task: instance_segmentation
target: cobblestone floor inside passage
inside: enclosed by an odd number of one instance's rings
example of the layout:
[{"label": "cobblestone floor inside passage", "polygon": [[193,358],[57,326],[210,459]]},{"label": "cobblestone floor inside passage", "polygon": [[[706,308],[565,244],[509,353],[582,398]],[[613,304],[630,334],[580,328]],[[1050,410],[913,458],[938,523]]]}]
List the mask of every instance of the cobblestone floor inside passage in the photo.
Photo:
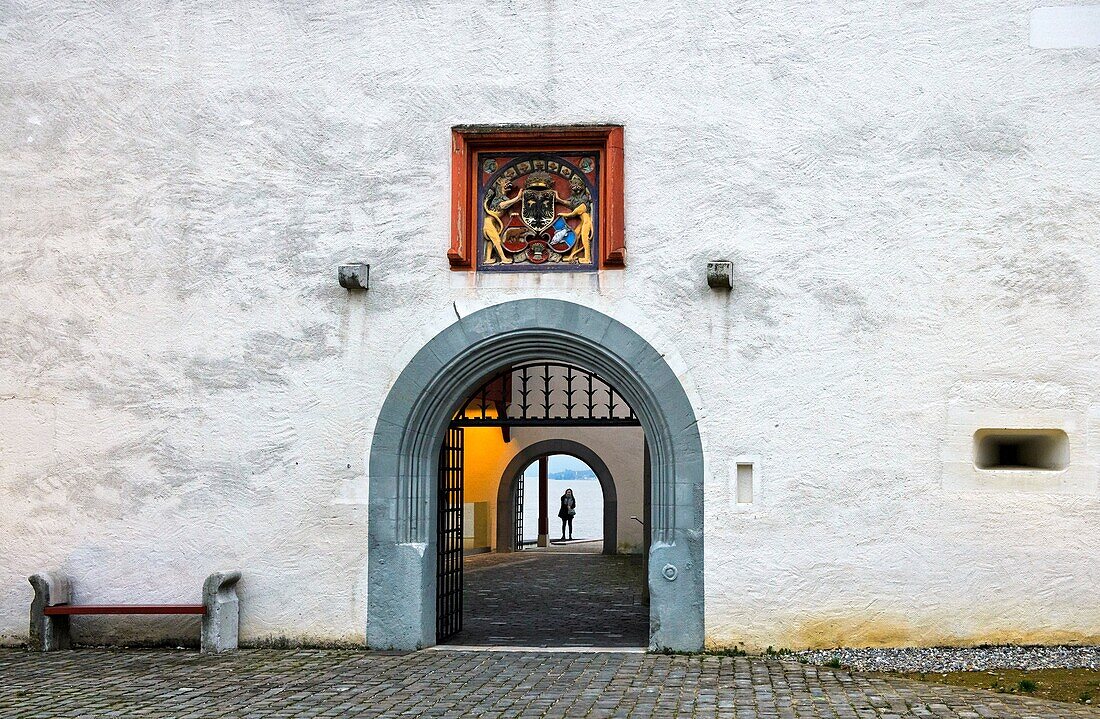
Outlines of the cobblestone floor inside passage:
[{"label": "cobblestone floor inside passage", "polygon": [[466,558],[464,565],[464,630],[447,642],[453,645],[476,646],[504,645],[534,647],[645,647],[648,642],[648,607],[643,604],[643,569],[641,556],[527,550],[514,553],[474,555]]},{"label": "cobblestone floor inside passage", "polygon": [[1096,718],[1100,712],[1089,707],[883,677],[871,677],[775,659],[652,655],[633,653],[572,653],[425,651],[405,655],[333,650],[248,650],[221,656],[202,655],[195,651],[83,649],[42,655],[18,650],[0,650],[0,715],[5,718],[102,717],[204,718],[209,717],[376,717],[585,718],[668,717],[727,718],[918,717],[1014,719]]}]

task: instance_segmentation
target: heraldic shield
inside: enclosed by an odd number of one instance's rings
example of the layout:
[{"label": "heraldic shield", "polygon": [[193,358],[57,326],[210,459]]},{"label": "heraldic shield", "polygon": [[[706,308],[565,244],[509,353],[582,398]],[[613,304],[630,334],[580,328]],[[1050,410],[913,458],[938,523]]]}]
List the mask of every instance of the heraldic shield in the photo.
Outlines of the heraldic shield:
[{"label": "heraldic shield", "polygon": [[555,154],[511,155],[504,153],[483,153],[479,155],[480,226],[478,268],[485,270],[513,271],[534,270],[584,271],[597,269],[597,214],[596,189],[599,185],[598,155],[580,152],[575,154]]},{"label": "heraldic shield", "polygon": [[552,188],[544,189],[536,189],[542,184],[532,187],[530,180],[527,186],[523,191],[523,197],[521,211],[521,218],[526,226],[536,233],[540,233],[552,225],[556,216],[555,208],[556,202],[556,193]]}]

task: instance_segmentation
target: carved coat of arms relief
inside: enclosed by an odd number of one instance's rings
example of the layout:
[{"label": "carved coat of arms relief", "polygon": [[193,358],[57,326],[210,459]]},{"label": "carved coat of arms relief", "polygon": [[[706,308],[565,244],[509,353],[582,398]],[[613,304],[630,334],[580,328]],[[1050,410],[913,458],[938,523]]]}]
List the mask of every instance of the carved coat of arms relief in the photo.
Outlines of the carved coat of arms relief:
[{"label": "carved coat of arms relief", "polygon": [[481,233],[478,239],[478,269],[507,271],[542,270],[582,271],[596,269],[598,254],[597,189],[599,185],[599,165],[595,154],[531,154],[481,153],[478,158],[478,191]]}]

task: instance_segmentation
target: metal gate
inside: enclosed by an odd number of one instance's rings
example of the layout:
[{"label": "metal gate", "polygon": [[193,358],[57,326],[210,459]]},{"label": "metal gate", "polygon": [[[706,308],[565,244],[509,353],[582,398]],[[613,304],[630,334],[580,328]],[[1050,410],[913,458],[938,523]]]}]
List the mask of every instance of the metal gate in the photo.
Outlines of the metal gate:
[{"label": "metal gate", "polygon": [[463,428],[448,428],[446,439],[441,450],[439,469],[437,580],[437,642],[442,642],[458,633],[462,628],[463,536],[464,532],[463,511]]},{"label": "metal gate", "polygon": [[516,480],[515,528],[514,551],[520,551],[523,547],[523,514],[524,492],[524,474],[522,469]]}]

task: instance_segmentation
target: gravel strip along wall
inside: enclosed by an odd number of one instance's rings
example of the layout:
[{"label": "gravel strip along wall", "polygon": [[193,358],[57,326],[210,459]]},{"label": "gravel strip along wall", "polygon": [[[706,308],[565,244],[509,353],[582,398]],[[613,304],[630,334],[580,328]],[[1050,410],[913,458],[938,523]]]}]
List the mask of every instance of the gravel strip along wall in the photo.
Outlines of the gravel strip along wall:
[{"label": "gravel strip along wall", "polygon": [[924,648],[870,648],[858,649],[844,648],[798,652],[794,656],[811,664],[824,664],[835,658],[843,665],[859,671],[927,671],[934,672],[975,671],[995,669],[1047,669],[1100,668],[1100,646],[1020,646],[1004,645],[968,648],[946,647]]}]

